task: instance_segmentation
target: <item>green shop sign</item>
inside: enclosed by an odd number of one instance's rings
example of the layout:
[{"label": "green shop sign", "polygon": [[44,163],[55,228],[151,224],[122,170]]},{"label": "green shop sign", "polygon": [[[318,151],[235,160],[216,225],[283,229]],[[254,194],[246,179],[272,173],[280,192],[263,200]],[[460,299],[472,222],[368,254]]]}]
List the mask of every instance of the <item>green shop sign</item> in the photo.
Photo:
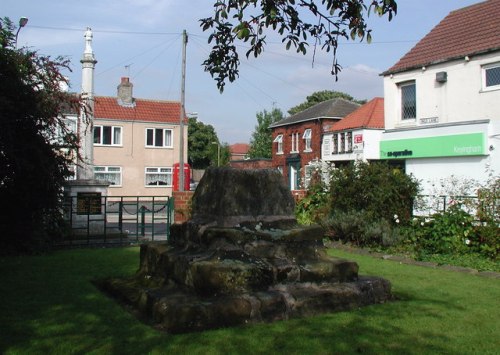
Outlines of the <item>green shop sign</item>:
[{"label": "green shop sign", "polygon": [[399,159],[414,158],[437,157],[468,156],[481,155],[485,155],[484,142],[484,133],[472,133],[470,134],[464,134],[440,136],[406,139],[390,140],[380,142],[380,155],[381,159]]}]

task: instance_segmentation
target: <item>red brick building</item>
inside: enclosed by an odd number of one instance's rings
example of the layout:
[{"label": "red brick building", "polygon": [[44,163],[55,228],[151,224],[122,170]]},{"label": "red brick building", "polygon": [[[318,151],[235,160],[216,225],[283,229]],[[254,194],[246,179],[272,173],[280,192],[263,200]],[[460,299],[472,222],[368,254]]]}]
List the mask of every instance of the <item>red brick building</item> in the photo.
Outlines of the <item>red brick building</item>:
[{"label": "red brick building", "polygon": [[342,99],[334,99],[322,102],[303,111],[275,123],[271,125],[273,141],[272,162],[272,166],[280,170],[284,176],[291,190],[296,190],[302,187],[307,168],[312,161],[321,159],[321,153],[323,129],[339,121],[344,117],[358,108],[361,105]]}]

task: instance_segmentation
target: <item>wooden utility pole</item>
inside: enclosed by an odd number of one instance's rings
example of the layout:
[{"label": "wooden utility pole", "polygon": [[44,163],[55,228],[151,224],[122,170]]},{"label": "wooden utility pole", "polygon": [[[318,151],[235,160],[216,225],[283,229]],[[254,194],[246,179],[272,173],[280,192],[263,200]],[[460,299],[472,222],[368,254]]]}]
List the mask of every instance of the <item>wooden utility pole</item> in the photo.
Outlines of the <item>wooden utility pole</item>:
[{"label": "wooden utility pole", "polygon": [[186,57],[187,35],[186,30],[184,30],[182,40],[182,66],[181,89],[181,99],[180,122],[180,137],[179,141],[180,147],[179,170],[179,191],[184,191],[185,178],[184,167],[184,131],[185,109],[185,87],[186,65]]}]

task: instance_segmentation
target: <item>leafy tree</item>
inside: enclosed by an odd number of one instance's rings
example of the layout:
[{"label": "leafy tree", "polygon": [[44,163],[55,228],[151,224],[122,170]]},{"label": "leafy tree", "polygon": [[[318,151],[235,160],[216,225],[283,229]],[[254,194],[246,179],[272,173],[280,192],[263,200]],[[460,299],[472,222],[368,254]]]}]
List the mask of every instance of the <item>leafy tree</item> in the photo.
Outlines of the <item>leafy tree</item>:
[{"label": "leafy tree", "polygon": [[248,154],[250,158],[272,158],[272,133],[268,126],[283,119],[283,114],[281,110],[277,108],[274,108],[269,112],[265,110],[256,114],[258,124],[256,124],[250,143],[250,148]]},{"label": "leafy tree", "polygon": [[212,162],[217,160],[217,150],[215,150],[215,154],[214,156],[213,142],[219,143],[217,135],[213,126],[211,125],[207,125],[200,121],[198,121],[196,117],[190,117],[188,124],[188,159],[191,166],[196,169],[206,169]]},{"label": "leafy tree", "polygon": [[237,78],[240,61],[236,47],[237,42],[244,42],[251,47],[246,52],[247,58],[251,55],[258,57],[265,48],[267,35],[265,31],[270,30],[278,33],[287,50],[293,46],[297,52],[305,54],[309,45],[308,40],[314,41],[314,50],[318,45],[326,52],[332,52],[332,66],[331,73],[336,76],[342,67],[337,63],[336,54],[339,38],[356,39],[371,41],[371,31],[366,24],[366,18],[372,11],[381,16],[387,15],[390,21],[397,10],[396,0],[322,0],[320,4],[312,0],[216,0],[214,4],[214,15],[200,20],[203,31],[212,30],[208,42],[214,44],[208,58],[204,62],[205,69],[216,79],[218,90],[223,91],[226,80],[233,81]]},{"label": "leafy tree", "polygon": [[61,210],[61,194],[66,177],[70,175],[68,167],[72,161],[69,153],[78,147],[76,137],[65,127],[62,113],[71,110],[77,111],[79,107],[78,98],[61,91],[61,84],[67,82],[60,70],[68,68],[69,62],[60,57],[54,60],[49,57],[40,55],[35,51],[24,48],[16,49],[14,32],[16,28],[8,18],[2,18],[0,22],[0,169],[0,199],[3,211],[0,215],[0,253],[33,251],[48,245],[62,221]]},{"label": "leafy tree", "polygon": [[314,93],[306,97],[306,101],[300,104],[289,109],[288,112],[291,115],[293,115],[317,104],[331,99],[339,98],[354,102],[361,104],[366,103],[366,100],[356,100],[350,95],[346,93],[336,91],[324,90],[322,91],[314,92]]}]

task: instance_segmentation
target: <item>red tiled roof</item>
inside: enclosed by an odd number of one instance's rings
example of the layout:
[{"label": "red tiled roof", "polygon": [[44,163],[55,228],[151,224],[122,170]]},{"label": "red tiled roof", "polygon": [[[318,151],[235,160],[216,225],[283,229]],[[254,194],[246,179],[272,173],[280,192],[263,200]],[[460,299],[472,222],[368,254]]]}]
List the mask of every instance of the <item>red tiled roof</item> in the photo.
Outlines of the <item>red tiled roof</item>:
[{"label": "red tiled roof", "polygon": [[180,102],[155,100],[135,99],[135,106],[128,106],[120,105],[116,97],[106,97],[98,96],[95,98],[94,115],[95,119],[126,120],[131,120],[155,122],[174,123],[179,123],[181,106]]},{"label": "red tiled roof", "polygon": [[440,62],[492,51],[500,50],[500,0],[490,0],[456,10],[451,12],[392,67],[382,74],[386,75],[412,69]]},{"label": "red tiled roof", "polygon": [[357,128],[371,128],[384,129],[384,99],[380,97],[377,97],[368,102],[339,121],[330,126],[327,132],[338,131]]},{"label": "red tiled roof", "polygon": [[250,147],[248,144],[244,143],[236,143],[229,146],[231,154],[243,154],[243,155],[248,153]]}]

